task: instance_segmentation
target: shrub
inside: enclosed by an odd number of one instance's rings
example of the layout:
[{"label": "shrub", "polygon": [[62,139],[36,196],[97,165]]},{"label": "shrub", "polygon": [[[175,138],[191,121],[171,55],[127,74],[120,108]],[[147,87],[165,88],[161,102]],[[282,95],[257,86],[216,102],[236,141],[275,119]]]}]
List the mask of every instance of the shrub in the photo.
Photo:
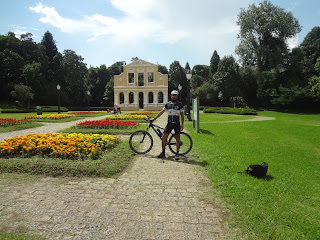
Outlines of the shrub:
[{"label": "shrub", "polygon": [[240,108],[222,107],[209,107],[204,109],[204,113],[215,113],[230,114],[247,115],[257,115],[257,113],[255,109],[245,108]]}]

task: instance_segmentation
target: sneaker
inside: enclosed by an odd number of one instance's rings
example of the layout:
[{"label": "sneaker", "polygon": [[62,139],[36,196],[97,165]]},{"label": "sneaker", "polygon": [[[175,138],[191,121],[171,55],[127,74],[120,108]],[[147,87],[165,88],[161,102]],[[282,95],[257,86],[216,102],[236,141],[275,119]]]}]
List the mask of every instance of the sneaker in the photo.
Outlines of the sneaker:
[{"label": "sneaker", "polygon": [[179,160],[180,158],[179,154],[176,154],[175,156],[175,160]]},{"label": "sneaker", "polygon": [[157,158],[165,158],[165,152],[163,151],[164,152],[160,152],[162,153],[158,155]]}]

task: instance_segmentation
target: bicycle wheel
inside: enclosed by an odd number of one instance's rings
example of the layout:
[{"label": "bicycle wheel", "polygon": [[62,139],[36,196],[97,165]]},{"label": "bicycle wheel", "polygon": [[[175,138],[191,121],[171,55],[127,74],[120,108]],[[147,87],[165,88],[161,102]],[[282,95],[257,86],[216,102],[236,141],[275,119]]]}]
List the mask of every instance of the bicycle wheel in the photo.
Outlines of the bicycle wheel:
[{"label": "bicycle wheel", "polygon": [[150,151],[153,146],[153,139],[151,135],[146,131],[142,130],[141,130],[134,132],[130,137],[129,142],[130,148],[136,153],[140,154],[144,154]]},{"label": "bicycle wheel", "polygon": [[[192,139],[187,133],[183,132],[181,132],[180,135],[180,139],[181,143],[179,153],[180,155],[184,155],[190,152],[192,148],[193,144]],[[171,135],[171,136],[168,143],[170,149],[172,153],[176,154],[176,140],[174,136],[175,135]]]}]

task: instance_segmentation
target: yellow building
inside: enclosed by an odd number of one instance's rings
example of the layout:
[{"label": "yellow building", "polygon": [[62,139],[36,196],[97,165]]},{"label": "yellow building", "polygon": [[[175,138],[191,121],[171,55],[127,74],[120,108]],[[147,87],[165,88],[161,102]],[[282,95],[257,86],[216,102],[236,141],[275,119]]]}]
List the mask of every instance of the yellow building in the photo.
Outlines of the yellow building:
[{"label": "yellow building", "polygon": [[148,110],[160,110],[164,107],[164,103],[168,102],[168,74],[163,74],[158,71],[158,65],[150,63],[146,61],[140,59],[127,65],[123,65],[123,72],[119,75],[114,75],[114,103],[119,104],[122,110],[137,110],[141,109]]}]

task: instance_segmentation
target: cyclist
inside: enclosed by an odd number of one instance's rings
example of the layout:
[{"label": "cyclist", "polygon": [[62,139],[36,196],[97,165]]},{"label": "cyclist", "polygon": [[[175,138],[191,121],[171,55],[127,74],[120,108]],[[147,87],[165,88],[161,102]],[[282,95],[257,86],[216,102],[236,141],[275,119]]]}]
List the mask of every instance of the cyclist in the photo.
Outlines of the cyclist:
[{"label": "cyclist", "polygon": [[[175,134],[174,136],[176,139],[177,152],[175,156],[175,160],[179,160],[180,140],[180,132],[183,130],[184,126],[184,120],[183,107],[182,103],[178,101],[179,93],[176,89],[171,92],[171,101],[165,104],[164,108],[150,121],[154,121],[158,118],[166,111],[168,112],[168,121],[163,133],[162,140],[162,152],[156,157],[161,158],[165,158],[165,154],[166,142],[169,134],[173,129],[175,130]],[[181,124],[180,121],[180,115],[181,117]]]}]

